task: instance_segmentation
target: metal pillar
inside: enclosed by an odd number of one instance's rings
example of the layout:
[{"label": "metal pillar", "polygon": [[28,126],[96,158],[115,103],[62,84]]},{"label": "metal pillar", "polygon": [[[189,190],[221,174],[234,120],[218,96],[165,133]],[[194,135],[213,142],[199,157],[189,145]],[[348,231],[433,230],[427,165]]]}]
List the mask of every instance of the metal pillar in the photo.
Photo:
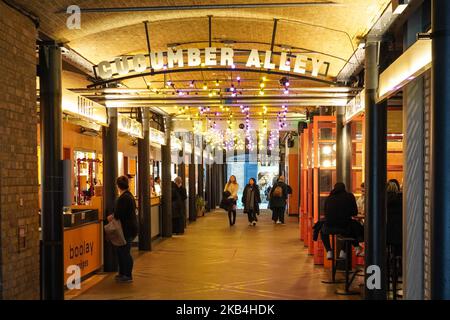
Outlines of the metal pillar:
[{"label": "metal pillar", "polygon": [[212,207],[211,190],[211,166],[208,161],[208,163],[206,165],[206,182],[205,180],[206,188],[205,192],[206,210],[208,212],[210,212]]},{"label": "metal pillar", "polygon": [[[387,156],[387,103],[376,104],[378,84],[379,68],[379,43],[375,40],[368,40],[366,46],[365,79],[365,116],[366,137],[365,170],[365,186],[366,190],[365,203],[365,210],[366,214],[365,225],[365,262],[366,268],[374,265],[376,274],[366,273],[366,277],[365,298],[369,300],[383,300],[387,298],[386,256],[386,178],[387,174],[386,170]],[[379,278],[380,285],[373,288],[368,288],[367,283],[368,278],[370,282]]]},{"label": "metal pillar", "polygon": [[191,162],[189,165],[189,221],[196,221],[197,212],[196,211],[196,181],[195,168],[196,164],[195,145],[195,136],[196,135],[192,134],[192,145]]},{"label": "metal pillar", "polygon": [[[107,108],[108,113],[109,127],[103,127],[103,133],[102,131],[103,141],[103,199],[104,207],[103,218],[105,225],[107,222],[107,216],[114,212],[115,203],[117,195],[116,181],[118,174],[118,148],[117,144],[118,138],[118,113],[116,108]],[[104,272],[112,272],[117,271],[118,266],[117,259],[114,248],[110,242],[105,240],[104,243]]]},{"label": "metal pillar", "polygon": [[170,140],[172,128],[172,121],[171,117],[165,117],[165,123],[166,145],[161,147],[162,157],[162,164],[161,162],[162,172],[161,180],[162,188],[162,237],[172,237],[172,191],[171,184],[172,180],[171,173],[171,145]]},{"label": "metal pillar", "polygon": [[445,0],[434,0],[432,6],[432,19],[433,41],[432,47],[433,57],[432,80],[432,109],[431,113],[432,121],[432,189],[432,216],[431,223],[432,227],[431,262],[431,295],[432,299],[450,299],[450,196],[450,173],[449,169],[450,157],[450,112],[449,108],[450,102],[450,75],[448,71],[450,67],[450,62],[448,58],[450,50],[450,2]]},{"label": "metal pillar", "polygon": [[197,191],[198,195],[204,198],[204,166],[203,149],[204,151],[203,144],[203,138],[200,143],[201,147],[201,157],[202,158],[198,159],[198,189]]},{"label": "metal pillar", "polygon": [[138,139],[138,167],[139,203],[139,250],[150,251],[152,250],[151,241],[151,224],[150,183],[150,146],[149,123],[149,112],[147,108],[142,108],[139,112],[143,129],[144,139]]},{"label": "metal pillar", "polygon": [[60,47],[55,43],[44,43],[40,45],[39,58],[40,93],[40,113],[42,176],[42,227],[41,284],[42,298],[46,300],[64,300],[63,228],[63,183],[62,160],[62,91],[61,76],[62,64]]},{"label": "metal pillar", "polygon": [[345,184],[348,191],[352,191],[351,170],[351,154],[352,150],[351,133],[351,126],[344,123],[345,117],[345,107],[337,107],[336,118],[336,176],[337,182],[342,182]]}]

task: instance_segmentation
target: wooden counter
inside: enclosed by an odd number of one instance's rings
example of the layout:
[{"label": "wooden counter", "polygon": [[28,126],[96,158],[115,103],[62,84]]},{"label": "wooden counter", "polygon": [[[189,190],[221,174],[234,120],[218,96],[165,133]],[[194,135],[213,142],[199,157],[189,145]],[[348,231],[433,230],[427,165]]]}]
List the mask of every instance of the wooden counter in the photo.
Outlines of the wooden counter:
[{"label": "wooden counter", "polygon": [[101,268],[102,264],[102,253],[103,249],[102,236],[102,227],[103,223],[96,221],[77,226],[64,229],[64,268],[65,272],[64,277],[65,284],[69,275],[67,272],[68,267],[72,265],[80,266],[82,278],[91,273]]}]

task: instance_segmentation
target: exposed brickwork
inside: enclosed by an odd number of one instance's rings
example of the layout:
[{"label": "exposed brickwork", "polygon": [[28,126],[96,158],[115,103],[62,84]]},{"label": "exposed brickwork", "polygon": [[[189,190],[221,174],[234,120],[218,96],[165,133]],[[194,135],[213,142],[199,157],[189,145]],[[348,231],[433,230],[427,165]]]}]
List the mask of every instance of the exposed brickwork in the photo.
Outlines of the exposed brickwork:
[{"label": "exposed brickwork", "polygon": [[[0,113],[1,117],[0,126],[0,286],[0,299],[39,299],[39,235],[37,157],[36,128],[38,118],[36,112],[36,56],[35,52],[36,32],[34,24],[27,18],[4,4],[0,1],[0,69],[2,73],[0,80]],[[25,248],[21,249],[19,245],[19,230],[20,226],[25,226]]]}]

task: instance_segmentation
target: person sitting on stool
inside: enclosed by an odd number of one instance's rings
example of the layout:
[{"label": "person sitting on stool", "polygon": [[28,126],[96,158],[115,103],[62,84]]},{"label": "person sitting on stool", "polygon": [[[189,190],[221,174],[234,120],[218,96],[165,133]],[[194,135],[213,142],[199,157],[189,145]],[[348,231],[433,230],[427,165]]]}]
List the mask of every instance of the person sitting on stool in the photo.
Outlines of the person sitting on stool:
[{"label": "person sitting on stool", "polygon": [[[333,258],[333,254],[330,242],[329,235],[334,234],[338,234],[357,239],[351,244],[355,247],[357,256],[362,254],[362,249],[359,245],[359,243],[364,241],[364,228],[358,221],[351,219],[358,214],[358,210],[355,197],[352,193],[346,191],[345,183],[336,183],[333,189],[325,202],[324,208],[325,214],[325,221],[321,230],[321,238],[324,246],[327,252],[327,259],[330,260]],[[340,258],[345,259],[345,253],[342,249],[340,253]]]}]

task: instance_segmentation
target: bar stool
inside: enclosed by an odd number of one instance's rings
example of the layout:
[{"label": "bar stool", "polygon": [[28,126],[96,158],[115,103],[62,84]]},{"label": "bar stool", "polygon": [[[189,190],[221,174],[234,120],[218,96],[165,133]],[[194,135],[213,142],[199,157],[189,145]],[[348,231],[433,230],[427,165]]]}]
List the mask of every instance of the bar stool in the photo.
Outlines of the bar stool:
[{"label": "bar stool", "polygon": [[335,258],[336,249],[335,251],[336,245],[336,236],[335,234],[331,234],[332,239],[331,244],[331,249],[333,254],[332,257],[331,279],[331,281],[323,280],[322,283],[327,284],[331,284],[342,283],[345,281],[341,280],[336,280],[336,270],[337,272],[336,263],[336,262],[338,259]]},{"label": "bar stool", "polygon": [[[398,280],[398,265],[400,265],[402,260],[402,257],[395,254],[395,245],[391,244],[388,244],[387,251],[388,257],[388,261],[387,265],[388,269],[388,274],[389,284],[393,283],[392,284],[393,300],[397,300],[398,296],[399,298],[398,291],[398,284],[403,282]],[[390,286],[389,287],[389,291],[391,291]]]},{"label": "bar stool", "polygon": [[[339,295],[359,295],[361,292],[349,290],[354,279],[359,273],[361,270],[352,271],[352,244],[356,239],[350,237],[338,236],[338,241],[344,242],[345,252],[346,252],[345,263],[345,283],[344,290],[337,289],[335,293]],[[352,274],[351,276],[350,278],[350,274]]]}]

